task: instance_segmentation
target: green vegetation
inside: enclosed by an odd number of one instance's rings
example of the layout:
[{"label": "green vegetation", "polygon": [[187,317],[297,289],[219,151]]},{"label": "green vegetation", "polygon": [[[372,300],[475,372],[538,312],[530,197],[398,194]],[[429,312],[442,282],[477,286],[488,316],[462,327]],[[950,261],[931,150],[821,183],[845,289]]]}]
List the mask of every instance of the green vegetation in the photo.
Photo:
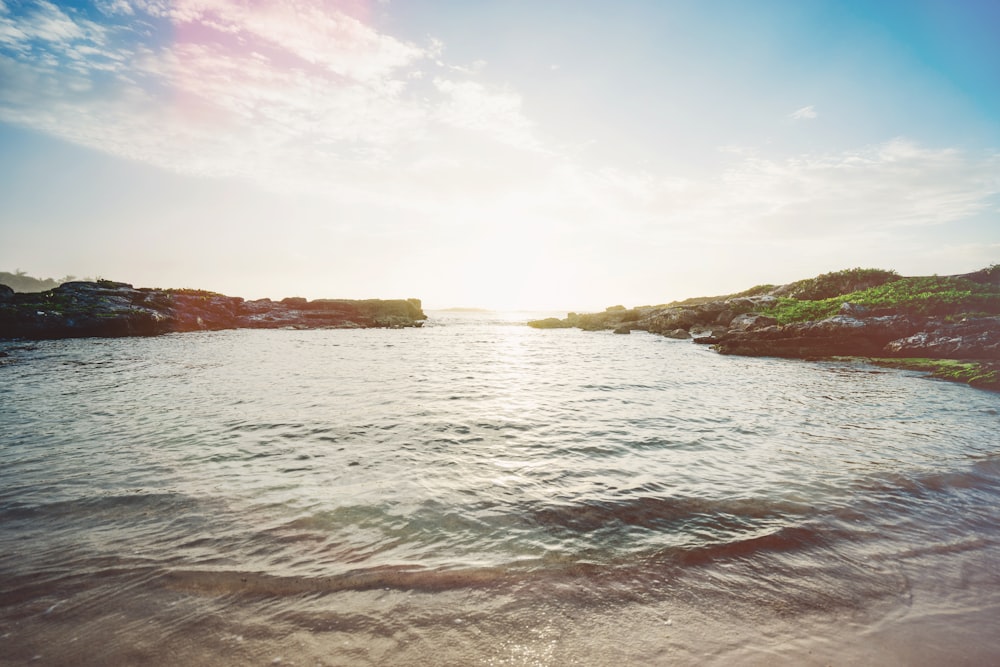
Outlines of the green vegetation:
[{"label": "green vegetation", "polygon": [[[814,299],[780,297],[776,305],[761,311],[765,314],[776,318],[780,324],[823,319],[836,315],[843,303],[850,303],[865,307],[875,314],[888,312],[933,316],[952,316],[960,314],[1000,314],[1000,286],[971,282],[967,278],[930,276],[926,277],[902,278],[898,277],[869,288],[824,298]],[[835,281],[821,281],[824,276],[813,279],[817,283],[798,294],[825,293]],[[854,269],[853,271],[878,271]],[[831,277],[838,274],[824,274]]]},{"label": "green vegetation", "polygon": [[764,295],[771,293],[775,288],[775,286],[770,284],[761,284],[731,295],[727,298],[733,298],[750,297]]},{"label": "green vegetation", "polygon": [[874,358],[867,361],[879,366],[909,370],[928,372],[933,377],[944,380],[964,383],[981,388],[1000,389],[1000,363],[993,362],[966,361],[946,359],[908,358],[895,359],[891,358]]},{"label": "green vegetation", "polygon": [[862,291],[902,279],[896,272],[879,269],[870,269],[854,268],[819,275],[813,278],[801,280],[787,285],[779,295],[796,299],[813,301],[836,297],[840,295]]}]

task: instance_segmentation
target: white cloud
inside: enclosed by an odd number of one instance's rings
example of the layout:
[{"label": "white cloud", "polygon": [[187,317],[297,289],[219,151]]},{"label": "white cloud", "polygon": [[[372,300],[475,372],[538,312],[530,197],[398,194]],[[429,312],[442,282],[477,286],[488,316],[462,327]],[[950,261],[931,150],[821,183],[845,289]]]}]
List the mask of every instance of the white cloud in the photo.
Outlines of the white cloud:
[{"label": "white cloud", "polygon": [[271,46],[342,76],[355,80],[366,81],[390,75],[394,71],[426,56],[422,49],[380,33],[347,14],[331,10],[321,3],[305,0],[289,0],[285,2],[261,2],[250,5],[230,0],[181,0],[175,3],[173,15],[181,30],[188,24],[209,26],[221,32],[264,40]]},{"label": "white cloud", "polygon": [[[468,162],[457,131],[479,141],[516,150],[536,150],[537,144],[517,93],[480,81],[425,80],[423,69],[436,67],[430,59],[444,49],[438,40],[422,47],[396,40],[321,2],[301,0],[244,3],[227,0],[136,0],[127,6],[118,0],[102,6],[127,20],[101,27],[42,2],[14,22],[0,16],[0,42],[13,44],[2,64],[6,84],[0,91],[0,119],[121,156],[188,173],[251,178],[270,187],[342,191],[360,189],[354,196],[375,198],[388,174],[377,170],[394,161],[404,166],[432,150],[444,162]],[[173,21],[173,40],[163,45],[142,36],[154,16]],[[44,48],[18,51],[17,46],[44,35],[51,40]]]},{"label": "white cloud", "polygon": [[789,118],[796,120],[811,120],[818,117],[818,113],[813,105],[808,105],[810,106],[803,107],[789,114]]},{"label": "white cloud", "polygon": [[5,45],[20,50],[19,45],[27,40],[28,36],[22,29],[15,24],[12,20],[0,17],[0,45]]},{"label": "white cloud", "polygon": [[[303,1],[240,3],[227,0],[115,1],[104,4],[122,22],[96,26],[77,14],[43,2],[15,20],[0,12],[0,120],[31,128],[109,153],[188,174],[243,178],[274,190],[319,193],[335,201],[339,210],[366,211],[358,220],[417,220],[477,238],[469,229],[508,230],[525,247],[537,233],[576,249],[588,244],[598,256],[606,245],[633,243],[633,252],[647,257],[695,238],[697,244],[868,237],[893,230],[944,223],[983,213],[1000,195],[1000,154],[927,148],[910,141],[896,140],[857,150],[779,158],[738,145],[719,150],[724,167],[714,172],[669,173],[657,166],[587,165],[583,154],[562,151],[547,143],[526,113],[518,90],[491,84],[481,72],[458,77],[449,63],[434,64],[446,49],[439,40],[418,46],[396,39],[320,3]],[[148,26],[170,19],[174,40],[163,43],[142,37]],[[810,105],[789,115],[798,120],[818,117]],[[24,46],[40,38],[46,44]]]},{"label": "white cloud", "polygon": [[107,15],[116,15],[114,14],[131,15],[135,14],[134,10],[127,0],[96,0],[95,5],[101,12]]},{"label": "white cloud", "polygon": [[436,78],[433,85],[445,96],[445,101],[436,109],[435,118],[451,126],[481,133],[509,145],[528,150],[535,150],[539,148],[538,142],[532,134],[532,126],[521,110],[522,98],[512,91],[494,88],[472,81],[456,82],[448,79]]},{"label": "white cloud", "polygon": [[716,230],[789,239],[879,234],[899,228],[944,224],[984,212],[994,205],[1000,190],[1000,153],[968,153],[953,149],[930,149],[901,138],[859,150],[820,155],[803,155],[782,159],[749,156],[727,167],[718,179],[691,182],[679,189],[662,188],[657,206],[670,220],[702,223]]}]

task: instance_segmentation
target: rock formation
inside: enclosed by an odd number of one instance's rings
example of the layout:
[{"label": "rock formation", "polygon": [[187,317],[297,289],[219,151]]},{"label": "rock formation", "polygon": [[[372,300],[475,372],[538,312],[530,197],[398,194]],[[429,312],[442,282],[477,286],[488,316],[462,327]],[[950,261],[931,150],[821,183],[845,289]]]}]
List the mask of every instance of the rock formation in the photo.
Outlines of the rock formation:
[{"label": "rock formation", "polygon": [[418,299],[394,300],[308,300],[301,298],[290,298],[275,302],[268,299],[252,301],[205,291],[135,288],[128,284],[102,280],[94,282],[68,282],[44,293],[18,293],[0,284],[0,338],[50,339],[95,336],[109,337],[158,335],[173,332],[246,328],[316,328],[417,327],[426,319]]},{"label": "rock formation", "polygon": [[[1000,265],[961,276],[902,278],[892,272],[873,269],[857,269],[837,272],[781,286],[759,286],[736,295],[691,299],[662,306],[646,306],[628,309],[618,306],[593,314],[570,313],[568,317],[528,323],[534,328],[576,327],[586,330],[646,331],[672,338],[693,337],[695,343],[708,344],[722,354],[812,359],[842,356],[968,360],[992,369],[1000,359]],[[1000,384],[987,373],[978,378],[979,385],[1000,388]]]}]

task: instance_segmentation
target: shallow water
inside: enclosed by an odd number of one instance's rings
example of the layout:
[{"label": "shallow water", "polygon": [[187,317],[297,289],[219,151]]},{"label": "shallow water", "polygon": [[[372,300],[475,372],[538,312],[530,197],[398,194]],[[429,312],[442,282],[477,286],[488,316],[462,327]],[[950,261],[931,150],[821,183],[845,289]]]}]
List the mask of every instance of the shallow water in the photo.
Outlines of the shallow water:
[{"label": "shallow water", "polygon": [[1000,660],[1000,509],[1000,395],[861,364],[722,357],[694,344],[651,336],[532,329],[498,316],[441,314],[419,330],[233,331],[148,338],[0,344],[10,355],[0,359],[0,664],[282,664],[591,665],[622,664],[979,664]]}]

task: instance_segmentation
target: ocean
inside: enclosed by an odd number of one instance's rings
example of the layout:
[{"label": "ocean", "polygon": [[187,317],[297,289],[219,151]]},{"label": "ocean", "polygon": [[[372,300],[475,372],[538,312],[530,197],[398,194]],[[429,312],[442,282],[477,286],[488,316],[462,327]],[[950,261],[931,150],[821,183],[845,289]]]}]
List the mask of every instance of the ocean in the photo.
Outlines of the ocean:
[{"label": "ocean", "polygon": [[816,362],[720,356],[702,346],[652,335],[530,329],[521,314],[439,312],[418,330],[240,330],[132,338],[0,343],[0,513],[0,665],[979,665],[1000,662],[1000,394],[855,362]]}]

